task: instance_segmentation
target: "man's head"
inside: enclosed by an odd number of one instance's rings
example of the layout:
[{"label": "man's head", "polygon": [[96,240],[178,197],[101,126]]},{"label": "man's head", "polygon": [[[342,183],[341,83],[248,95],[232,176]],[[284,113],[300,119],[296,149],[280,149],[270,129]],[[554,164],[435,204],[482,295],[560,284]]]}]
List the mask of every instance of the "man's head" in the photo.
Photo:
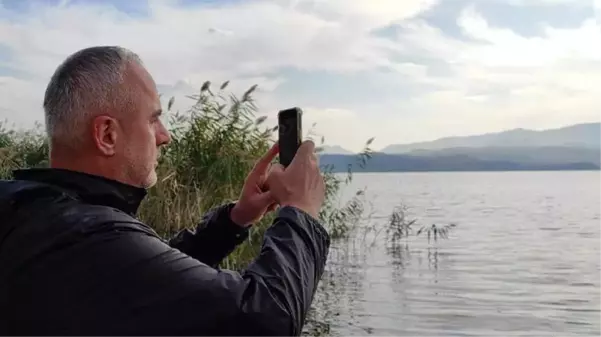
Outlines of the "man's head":
[{"label": "man's head", "polygon": [[103,46],[83,49],[68,57],[56,70],[47,87],[44,100],[45,117],[51,152],[51,166],[81,171],[102,176],[140,187],[149,187],[155,184],[157,179],[155,170],[160,146],[168,143],[171,139],[160,119],[161,107],[155,83],[136,54],[119,47]]}]

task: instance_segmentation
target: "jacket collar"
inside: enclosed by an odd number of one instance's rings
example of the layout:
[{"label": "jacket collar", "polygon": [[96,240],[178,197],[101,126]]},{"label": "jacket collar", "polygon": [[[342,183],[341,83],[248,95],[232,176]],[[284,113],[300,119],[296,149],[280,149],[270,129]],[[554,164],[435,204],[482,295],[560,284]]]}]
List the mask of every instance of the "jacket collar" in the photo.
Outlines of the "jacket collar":
[{"label": "jacket collar", "polygon": [[136,214],[140,205],[147,193],[145,189],[129,185],[103,177],[80,172],[63,169],[49,168],[33,168],[12,171],[15,179],[33,181],[57,186],[82,201],[87,203],[106,206],[113,207],[132,215]]}]

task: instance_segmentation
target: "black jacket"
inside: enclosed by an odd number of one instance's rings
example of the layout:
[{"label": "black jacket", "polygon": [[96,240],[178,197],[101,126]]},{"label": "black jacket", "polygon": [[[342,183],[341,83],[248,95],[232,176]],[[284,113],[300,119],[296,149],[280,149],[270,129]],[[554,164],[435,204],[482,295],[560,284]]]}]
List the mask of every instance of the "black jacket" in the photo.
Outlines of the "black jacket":
[{"label": "black jacket", "polygon": [[299,335],[325,264],[330,241],[326,231],[314,218],[295,208],[285,207],[280,209],[272,226],[266,231],[260,255],[242,273],[215,268],[217,264],[248,236],[248,231],[231,222],[229,212],[233,204],[227,204],[210,212],[203,218],[195,231],[184,230],[167,243],[148,226],[136,219],[135,214],[147,191],[96,176],[59,169],[31,169],[15,171],[15,180],[0,181],[0,334],[9,335]]}]

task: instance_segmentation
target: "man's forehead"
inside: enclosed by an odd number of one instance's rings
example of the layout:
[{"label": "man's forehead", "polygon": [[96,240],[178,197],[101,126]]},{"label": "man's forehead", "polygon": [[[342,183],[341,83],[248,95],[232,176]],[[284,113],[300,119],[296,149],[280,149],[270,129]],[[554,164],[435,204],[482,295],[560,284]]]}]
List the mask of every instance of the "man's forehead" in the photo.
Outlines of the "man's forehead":
[{"label": "man's forehead", "polygon": [[128,65],[128,70],[127,72],[129,76],[127,76],[125,81],[128,86],[133,86],[137,87],[141,90],[146,94],[153,97],[155,96],[158,100],[158,93],[157,89],[156,84],[150,73],[141,65],[135,62],[133,62]]}]

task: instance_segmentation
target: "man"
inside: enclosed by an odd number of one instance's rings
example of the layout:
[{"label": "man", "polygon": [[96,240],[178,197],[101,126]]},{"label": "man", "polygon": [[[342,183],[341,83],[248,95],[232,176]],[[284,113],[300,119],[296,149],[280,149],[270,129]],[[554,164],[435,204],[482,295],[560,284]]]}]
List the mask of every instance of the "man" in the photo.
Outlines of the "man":
[{"label": "man", "polygon": [[[285,169],[275,163],[270,171],[269,164],[279,151],[276,145],[259,160],[248,176],[238,201],[214,209],[203,218],[195,231],[184,231],[166,243],[150,228],[135,218],[136,211],[148,188],[157,181],[155,170],[160,147],[169,143],[170,137],[159,118],[161,111],[155,84],[135,53],[117,47],[95,47],[82,50],[69,57],[56,71],[46,90],[44,105],[50,148],[50,168],[14,171],[15,180],[0,181],[0,334],[8,335],[299,335],[325,264],[330,241],[327,233],[316,219],[324,198],[324,185],[311,142],[304,142],[292,164]],[[273,224],[266,232],[259,257],[242,273],[216,269],[219,262],[247,237],[249,227],[277,204],[279,208]]]}]

